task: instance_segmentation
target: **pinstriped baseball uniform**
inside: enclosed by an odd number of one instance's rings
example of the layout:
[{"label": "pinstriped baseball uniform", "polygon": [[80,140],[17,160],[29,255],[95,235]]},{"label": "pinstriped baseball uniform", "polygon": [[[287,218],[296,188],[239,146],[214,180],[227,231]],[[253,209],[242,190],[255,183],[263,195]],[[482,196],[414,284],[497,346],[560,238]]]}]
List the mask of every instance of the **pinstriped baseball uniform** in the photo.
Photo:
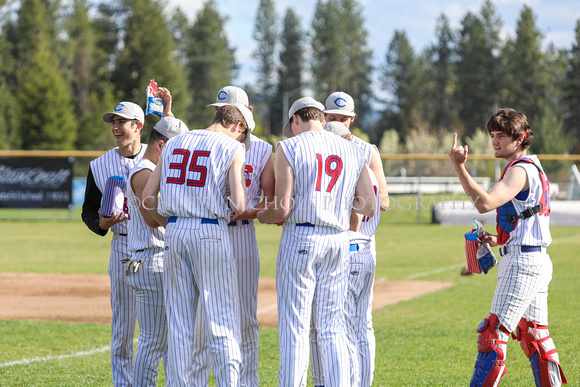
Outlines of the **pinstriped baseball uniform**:
[{"label": "pinstriped baseball uniform", "polygon": [[[163,295],[163,263],[164,227],[153,228],[147,225],[138,208],[140,200],[134,193],[131,187],[131,179],[134,174],[144,169],[153,171],[156,165],[148,159],[141,159],[130,172],[127,182],[127,200],[132,216],[131,221],[128,225],[128,238],[132,261],[142,261],[136,273],[129,271],[126,276],[126,283],[135,290],[137,299],[137,314],[139,325],[139,339],[134,358],[133,386],[155,386],[161,358],[167,354],[167,321]],[[171,384],[168,374],[167,383]]]},{"label": "pinstriped baseball uniform", "polygon": [[[133,367],[132,363],[133,351],[133,343],[136,320],[136,298],[134,290],[125,283],[124,267],[120,260],[131,258],[128,250],[127,231],[127,225],[131,221],[132,211],[128,220],[114,225],[110,229],[113,233],[111,244],[111,253],[108,271],[110,278],[112,318],[111,327],[112,331],[111,360],[113,379],[115,386],[131,385]],[[104,192],[106,181],[112,175],[122,176],[126,182],[130,171],[142,157],[146,148],[146,144],[141,144],[141,150],[134,158],[122,157],[115,148],[89,163],[93,174],[96,184],[100,191]]]},{"label": "pinstriped baseball uniform", "polygon": [[[240,334],[236,271],[227,226],[229,211],[226,199],[226,187],[228,172],[235,153],[240,147],[240,143],[222,133],[205,130],[193,130],[168,141],[162,152],[162,165],[158,213],[169,218],[165,236],[164,277],[166,309],[169,327],[168,333],[169,341],[168,354],[169,372],[175,385],[193,385],[195,378],[192,372],[195,322],[196,318],[203,318],[207,328],[206,337],[212,352],[214,373],[217,385],[238,386],[241,361],[239,346]],[[201,312],[196,313],[199,303]]]},{"label": "pinstriped baseball uniform", "polygon": [[[549,228],[549,216],[537,214],[529,218],[519,220],[505,245],[509,253],[499,260],[498,273],[498,283],[492,304],[491,312],[497,315],[501,324],[507,328],[510,332],[514,331],[519,321],[522,316],[531,321],[544,325],[548,324],[547,293],[552,274],[552,264],[548,254],[544,250],[535,252],[515,252],[518,245],[547,247],[551,242],[551,234]],[[518,163],[510,168],[520,167],[525,169],[529,180],[529,190],[519,193],[512,201],[518,214],[524,210],[539,204],[542,194],[542,186],[537,168],[533,165],[526,163]],[[542,166],[536,156],[530,156],[538,166]]]},{"label": "pinstriped baseball uniform", "polygon": [[[348,290],[345,306],[345,316],[349,340],[353,343],[358,355],[359,386],[371,386],[374,372],[375,354],[375,340],[372,319],[372,306],[373,292],[376,264],[376,252],[375,235],[380,219],[380,210],[373,217],[363,217],[360,230],[356,232],[351,232],[350,242],[351,246],[349,259],[350,263]],[[378,182],[373,172],[369,173],[372,180],[378,207],[380,204],[380,198]],[[358,364],[355,360],[352,364]]]},{"label": "pinstriped baseball uniform", "polygon": [[[553,268],[551,260],[545,249],[551,242],[551,234],[549,228],[549,215],[536,214],[531,217],[524,219],[519,219],[506,244],[500,248],[501,258],[498,265],[498,280],[490,312],[499,317],[499,324],[504,326],[508,331],[513,332],[522,317],[543,327],[538,329],[528,328],[528,332],[534,336],[536,340],[543,339],[540,345],[547,351],[556,351],[549,356],[557,363],[547,361],[552,386],[562,385],[561,372],[559,365],[559,357],[547,328],[548,324],[548,289],[552,276]],[[524,168],[528,177],[529,189],[518,194],[512,201],[517,214],[540,203],[543,191],[538,169],[534,166],[525,162],[512,165],[511,168],[520,167]],[[540,251],[521,251],[521,246],[542,247]],[[531,158],[541,169],[541,164],[536,156],[532,154]],[[506,354],[508,345],[503,344],[499,346]],[[504,334],[500,339],[507,342],[509,336]]]},{"label": "pinstriped baseball uniform", "polygon": [[[353,385],[370,386],[373,378],[376,350],[374,332],[372,321],[372,304],[376,262],[376,253],[375,234],[380,221],[380,210],[372,217],[363,217],[359,232],[350,232],[350,252],[349,257],[350,265],[348,281],[348,291],[345,304],[345,315],[348,337],[352,345],[351,364]],[[312,355],[311,372],[314,386],[324,386],[324,380],[319,348],[317,344],[317,330],[312,329],[310,338]],[[372,145],[353,136],[352,142],[359,146],[365,158],[366,167],[368,168]],[[376,195],[377,205],[380,205],[380,196],[378,182],[374,174],[369,169],[374,191]]]},{"label": "pinstriped baseball uniform", "polygon": [[[253,219],[231,222],[227,225],[236,264],[240,303],[240,316],[241,338],[240,347],[242,358],[241,384],[245,386],[259,386],[258,371],[258,356],[259,326],[257,316],[257,305],[259,273],[260,269],[259,254]],[[248,209],[253,209],[260,203],[262,193],[261,178],[262,172],[272,151],[272,146],[268,143],[251,134],[251,147],[246,153],[245,177],[248,199]],[[196,378],[196,385],[206,385],[210,376],[211,356],[208,346],[196,342],[196,349],[194,355],[194,374]],[[201,338],[201,333],[206,329],[201,319],[196,321],[196,339]]]},{"label": "pinstriped baseball uniform", "polygon": [[353,135],[350,141],[357,145],[359,148],[363,156],[365,163],[365,164],[370,165],[372,150],[373,148],[377,148],[373,145]]},{"label": "pinstriped baseball uniform", "polygon": [[326,131],[304,132],[279,143],[294,172],[293,205],[291,212],[284,224],[278,255],[276,282],[278,301],[278,321],[280,336],[280,367],[278,375],[279,386],[306,386],[309,351],[309,335],[312,312],[320,346],[325,379],[330,386],[350,385],[349,355],[343,314],[347,284],[348,230],[354,192],[364,162],[361,153],[354,144]]}]

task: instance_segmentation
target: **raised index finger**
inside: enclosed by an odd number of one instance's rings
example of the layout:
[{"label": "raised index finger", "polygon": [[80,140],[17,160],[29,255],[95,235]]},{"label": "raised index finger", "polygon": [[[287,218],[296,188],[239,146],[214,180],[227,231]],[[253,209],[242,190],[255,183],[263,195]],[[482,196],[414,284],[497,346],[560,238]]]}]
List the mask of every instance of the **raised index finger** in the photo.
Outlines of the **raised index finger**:
[{"label": "raised index finger", "polygon": [[455,149],[455,148],[457,144],[457,133],[454,133],[452,148],[451,148],[452,150]]}]

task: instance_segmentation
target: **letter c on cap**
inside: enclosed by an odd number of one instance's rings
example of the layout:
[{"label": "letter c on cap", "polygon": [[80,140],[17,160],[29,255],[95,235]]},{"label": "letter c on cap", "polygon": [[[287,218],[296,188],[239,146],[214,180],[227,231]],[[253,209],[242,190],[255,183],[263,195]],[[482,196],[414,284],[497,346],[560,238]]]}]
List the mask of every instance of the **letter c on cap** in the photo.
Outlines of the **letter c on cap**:
[{"label": "letter c on cap", "polygon": [[222,90],[218,94],[218,99],[220,100],[224,100],[226,99],[228,94],[227,92]]},{"label": "letter c on cap", "polygon": [[124,104],[120,103],[115,107],[114,111],[116,112],[120,111],[124,109]]},{"label": "letter c on cap", "polygon": [[340,97],[338,97],[334,102],[337,106],[342,108],[347,106],[347,102],[344,98]]}]

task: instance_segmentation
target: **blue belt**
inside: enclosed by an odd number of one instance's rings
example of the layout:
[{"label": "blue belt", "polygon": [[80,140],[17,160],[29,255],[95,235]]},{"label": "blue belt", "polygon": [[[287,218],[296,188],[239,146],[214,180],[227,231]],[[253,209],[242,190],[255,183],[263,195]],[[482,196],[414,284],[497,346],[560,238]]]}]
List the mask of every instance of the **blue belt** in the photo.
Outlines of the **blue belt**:
[{"label": "blue belt", "polygon": [[296,226],[307,227],[315,227],[314,224],[312,224],[307,222],[305,223],[296,223]]},{"label": "blue belt", "polygon": [[355,251],[359,251],[359,245],[357,244],[350,244],[350,250],[351,252]]},{"label": "blue belt", "polygon": [[[201,218],[201,224],[214,224],[218,225],[219,223],[217,219],[203,218]],[[175,223],[178,217],[176,216],[171,216],[170,218],[169,216],[167,223]]]},{"label": "blue belt", "polygon": [[[521,245],[519,246],[521,253],[528,252],[540,252],[542,248],[541,246],[533,246]],[[511,246],[502,246],[499,251],[501,256],[505,256],[509,253],[509,249]],[[517,247],[515,246],[513,246],[513,247]]]},{"label": "blue belt", "polygon": [[[232,221],[228,223],[228,226],[237,226],[237,221]],[[241,225],[247,225],[249,224],[249,220],[242,220],[241,223]]]}]

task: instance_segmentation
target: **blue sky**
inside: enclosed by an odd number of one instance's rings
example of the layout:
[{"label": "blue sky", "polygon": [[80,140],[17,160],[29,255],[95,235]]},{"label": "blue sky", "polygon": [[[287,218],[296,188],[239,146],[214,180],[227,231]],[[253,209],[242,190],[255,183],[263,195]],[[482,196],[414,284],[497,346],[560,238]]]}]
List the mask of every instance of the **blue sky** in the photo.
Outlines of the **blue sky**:
[{"label": "blue sky", "polygon": [[[436,22],[441,13],[445,13],[450,20],[452,28],[456,29],[460,26],[460,22],[467,12],[479,13],[484,0],[425,0],[415,1],[393,0],[358,0],[362,6],[366,29],[369,33],[369,46],[373,51],[373,63],[376,68],[385,64],[386,49],[396,30],[405,30],[416,53],[434,42],[434,31]],[[524,4],[531,7],[536,17],[536,23],[545,36],[545,45],[552,41],[558,48],[571,48],[574,40],[574,29],[577,21],[580,17],[580,0],[495,0],[494,4],[503,22],[503,36],[513,37],[517,21]],[[240,66],[239,77],[233,82],[241,86],[254,80],[256,72],[256,64],[250,56],[255,47],[255,42],[252,36],[259,0],[216,0],[220,13],[228,17],[225,28],[229,35],[231,45],[236,48],[236,58]],[[277,15],[282,19],[288,7],[293,7],[296,12],[303,15],[302,26],[305,30],[310,27],[316,1],[312,0],[275,0]],[[192,20],[203,4],[203,0],[169,0],[170,7],[178,5]]]}]

